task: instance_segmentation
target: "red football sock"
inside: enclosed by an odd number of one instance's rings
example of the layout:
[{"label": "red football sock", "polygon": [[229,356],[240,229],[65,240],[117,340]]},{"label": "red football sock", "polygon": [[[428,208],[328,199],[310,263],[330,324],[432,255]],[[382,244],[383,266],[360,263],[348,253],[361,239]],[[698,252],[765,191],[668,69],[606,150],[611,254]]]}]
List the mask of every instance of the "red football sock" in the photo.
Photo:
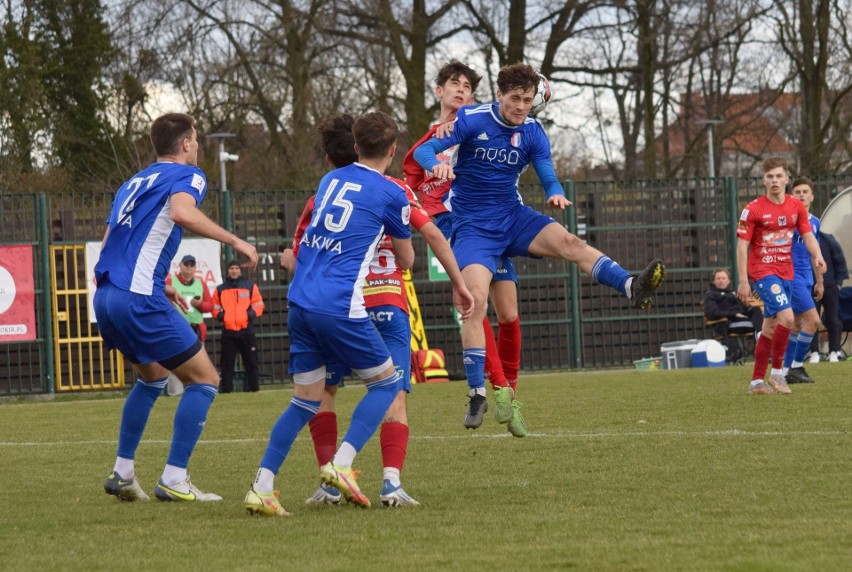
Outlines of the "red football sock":
[{"label": "red football sock", "polygon": [[505,376],[510,382],[517,381],[520,364],[521,352],[521,331],[519,317],[512,322],[502,323],[498,323],[499,329],[497,345],[500,358]]},{"label": "red football sock", "polygon": [[770,354],[772,353],[773,345],[772,339],[770,339],[765,335],[761,335],[759,338],[755,348],[755,360],[752,377],[752,380],[762,380],[765,376],[769,361]]},{"label": "red football sock", "polygon": [[406,458],[408,441],[409,441],[409,429],[408,425],[398,422],[386,422],[381,425],[380,440],[381,449],[383,464],[383,468],[395,468],[401,472]]},{"label": "red football sock", "polygon": [[485,338],[485,374],[488,378],[494,389],[508,386],[504,373],[498,351],[497,342],[494,335],[493,329],[487,316],[483,319],[483,326]]},{"label": "red football sock", "polygon": [[784,357],[789,340],[790,329],[785,327],[780,324],[777,324],[773,332],[772,343],[772,368],[777,369],[781,369],[783,366]]},{"label": "red football sock", "polygon": [[338,430],[336,413],[332,411],[327,412],[321,412],[317,414],[309,421],[309,425],[316,455],[319,466],[326,464],[332,460],[337,449]]}]

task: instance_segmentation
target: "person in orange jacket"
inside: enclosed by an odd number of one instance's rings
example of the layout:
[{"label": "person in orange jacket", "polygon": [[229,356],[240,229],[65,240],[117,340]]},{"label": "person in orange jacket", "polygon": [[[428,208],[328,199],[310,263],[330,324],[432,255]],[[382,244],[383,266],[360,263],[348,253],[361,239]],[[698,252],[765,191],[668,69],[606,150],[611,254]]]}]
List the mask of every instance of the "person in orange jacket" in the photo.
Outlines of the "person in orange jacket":
[{"label": "person in orange jacket", "polygon": [[233,391],[235,359],[238,351],[242,358],[249,390],[253,392],[259,391],[259,378],[254,321],[263,314],[264,303],[256,284],[246,278],[242,277],[240,264],[236,259],[228,263],[227,276],[224,282],[217,287],[213,294],[213,317],[223,324],[221,343],[220,371],[221,375],[220,393],[229,393]]}]

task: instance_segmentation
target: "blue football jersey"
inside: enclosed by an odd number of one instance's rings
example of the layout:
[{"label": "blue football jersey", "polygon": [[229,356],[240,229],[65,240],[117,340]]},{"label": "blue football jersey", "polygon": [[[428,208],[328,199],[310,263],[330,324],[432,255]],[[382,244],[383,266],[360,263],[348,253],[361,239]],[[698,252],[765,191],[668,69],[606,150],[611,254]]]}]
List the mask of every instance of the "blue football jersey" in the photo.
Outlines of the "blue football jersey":
[{"label": "blue football jersey", "polygon": [[107,279],[118,288],[150,296],[155,289],[162,290],[173,258],[181,241],[182,229],[172,221],[169,199],[174,193],[185,192],[193,196],[199,206],[207,192],[207,183],[203,172],[198,167],[168,162],[157,162],[144,169],[122,185],[117,192],[111,210],[108,221],[109,232],[95,268],[95,274],[98,284]]},{"label": "blue football jersey", "polygon": [[[552,168],[550,143],[540,123],[532,117],[528,117],[521,126],[508,125],[499,114],[497,102],[459,108],[451,137],[433,141],[442,149],[459,144],[454,169],[456,177],[452,184],[450,199],[454,216],[498,220],[504,217],[507,210],[521,203],[521,197],[518,191],[518,181],[522,172],[532,163],[549,195],[553,184],[559,185]],[[547,171],[540,170],[540,166],[546,166]],[[421,158],[421,153],[416,153],[415,158]]]},{"label": "blue football jersey", "polygon": [[[799,282],[804,284],[809,287],[814,285],[815,281],[811,257],[804,242],[797,229],[794,233],[792,245],[792,256],[794,267],[794,282]],[[814,237],[818,239],[819,235],[820,223],[819,218],[809,213],[809,220]]]},{"label": "blue football jersey", "polygon": [[377,171],[356,162],[348,166],[332,171],[323,177],[319,185],[311,221],[301,238],[297,256],[295,276],[288,291],[288,298],[291,303],[310,311],[352,318],[364,318],[368,315],[365,309],[362,288],[377,247],[385,234],[401,239],[410,238],[410,205],[402,187],[386,178]]}]

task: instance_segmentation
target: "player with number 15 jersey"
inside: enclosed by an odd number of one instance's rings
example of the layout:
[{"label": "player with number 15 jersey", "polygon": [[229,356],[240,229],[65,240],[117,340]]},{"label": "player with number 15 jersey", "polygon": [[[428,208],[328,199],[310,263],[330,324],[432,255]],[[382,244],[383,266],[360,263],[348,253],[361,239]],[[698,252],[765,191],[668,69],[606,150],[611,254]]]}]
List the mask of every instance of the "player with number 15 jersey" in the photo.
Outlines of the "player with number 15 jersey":
[{"label": "player with number 15 jersey", "polygon": [[350,318],[367,318],[363,295],[363,285],[375,253],[385,234],[398,238],[411,238],[409,225],[411,208],[403,189],[376,171],[359,163],[329,172],[321,181],[311,222],[300,239],[295,274],[288,293],[290,304],[319,313]]}]

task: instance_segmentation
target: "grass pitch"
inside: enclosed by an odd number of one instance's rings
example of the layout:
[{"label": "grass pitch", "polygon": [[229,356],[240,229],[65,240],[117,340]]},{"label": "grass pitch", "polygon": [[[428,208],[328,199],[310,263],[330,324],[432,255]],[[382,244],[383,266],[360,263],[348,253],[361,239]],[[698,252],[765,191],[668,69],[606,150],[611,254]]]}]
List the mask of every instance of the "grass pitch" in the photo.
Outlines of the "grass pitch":
[{"label": "grass pitch", "polygon": [[[356,459],[362,488],[375,508],[305,506],[304,501],[318,486],[318,471],[307,428],[302,432],[276,481],[290,518],[249,517],[241,507],[272,425],[293,394],[287,389],[218,396],[190,466],[194,484],[224,496],[220,504],[122,503],[103,493],[102,482],[111,470],[123,399],[58,398],[54,401],[0,404],[0,563],[2,570],[393,570],[848,570],[852,562],[852,496],[848,490],[852,468],[852,363],[808,365],[816,385],[795,385],[791,396],[746,396],[750,366],[658,372],[595,372],[523,376],[519,392],[531,433],[526,439],[511,438],[489,413],[481,429],[467,432],[461,425],[466,401],[464,383],[419,385],[410,396],[411,439],[403,486],[424,505],[413,509],[378,509],[381,467],[377,436]],[[165,462],[177,398],[160,398],[137,456],[137,474],[149,495]],[[356,385],[338,393],[341,434],[363,389]]]}]

